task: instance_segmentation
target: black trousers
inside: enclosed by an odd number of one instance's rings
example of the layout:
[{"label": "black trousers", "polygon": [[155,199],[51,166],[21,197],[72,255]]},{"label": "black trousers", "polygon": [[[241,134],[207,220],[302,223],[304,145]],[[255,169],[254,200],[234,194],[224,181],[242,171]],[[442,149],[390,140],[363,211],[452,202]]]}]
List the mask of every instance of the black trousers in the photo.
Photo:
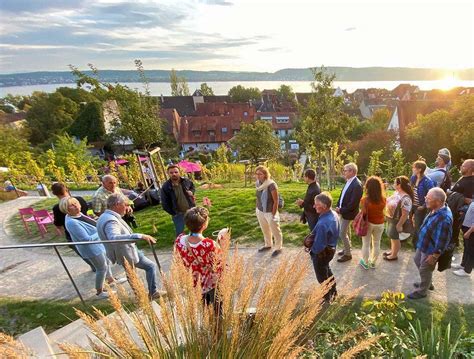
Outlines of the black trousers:
[{"label": "black trousers", "polygon": [[[330,268],[329,264],[335,254],[328,256],[321,257],[311,252],[310,254],[317,279],[320,284],[327,280],[329,278],[333,276],[333,274]],[[328,302],[335,297],[337,293],[335,279],[333,284],[329,291],[325,294],[324,299]]]},{"label": "black trousers", "polygon": [[[470,237],[467,240],[463,238],[464,244],[464,249],[461,264],[463,266],[466,273],[471,273],[474,266],[474,233],[471,233]],[[469,228],[467,227],[462,226],[462,233],[466,233]]]}]

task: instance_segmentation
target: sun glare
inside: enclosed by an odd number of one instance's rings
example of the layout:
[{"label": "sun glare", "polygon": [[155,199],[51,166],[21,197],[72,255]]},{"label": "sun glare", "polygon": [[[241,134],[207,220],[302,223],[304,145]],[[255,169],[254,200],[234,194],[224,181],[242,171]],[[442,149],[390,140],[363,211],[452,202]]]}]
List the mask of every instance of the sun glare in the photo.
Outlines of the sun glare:
[{"label": "sun glare", "polygon": [[434,88],[436,88],[442,90],[447,91],[453,88],[457,85],[454,75],[449,75],[447,76],[438,82]]}]

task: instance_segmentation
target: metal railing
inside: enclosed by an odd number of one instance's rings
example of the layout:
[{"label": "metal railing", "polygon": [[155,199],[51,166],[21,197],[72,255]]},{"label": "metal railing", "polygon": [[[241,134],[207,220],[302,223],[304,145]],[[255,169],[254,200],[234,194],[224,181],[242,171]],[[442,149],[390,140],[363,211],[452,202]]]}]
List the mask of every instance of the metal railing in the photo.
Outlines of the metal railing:
[{"label": "metal railing", "polygon": [[[40,248],[42,247],[47,248],[53,248],[57,255],[71,282],[77,294],[83,305],[87,308],[87,306],[73,278],[58,249],[58,247],[69,247],[72,245],[76,246],[79,245],[89,245],[103,243],[103,244],[120,243],[126,244],[127,243],[134,243],[142,239],[131,239],[129,240],[118,240],[96,241],[73,242],[61,243],[49,243],[27,244],[19,244],[3,246],[0,246],[0,250],[13,249],[17,249]],[[161,266],[155,249],[152,243],[149,243],[151,249],[156,263],[157,263],[158,269],[161,274],[162,271]]]}]

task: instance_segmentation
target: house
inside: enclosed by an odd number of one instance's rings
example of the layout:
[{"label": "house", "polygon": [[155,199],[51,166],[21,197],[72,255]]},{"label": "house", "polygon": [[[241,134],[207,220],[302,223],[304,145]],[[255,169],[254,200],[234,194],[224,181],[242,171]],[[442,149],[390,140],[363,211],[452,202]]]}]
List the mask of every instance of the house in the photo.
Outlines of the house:
[{"label": "house", "polygon": [[391,91],[394,98],[398,99],[402,101],[406,101],[416,98],[412,96],[419,92],[419,90],[418,86],[416,86],[408,84],[400,84],[395,88]]},{"label": "house", "polygon": [[262,120],[270,123],[274,131],[275,135],[281,139],[286,139],[293,133],[297,118],[296,113],[292,112],[258,112],[255,120]]},{"label": "house", "polygon": [[197,149],[201,148],[211,150],[216,150],[222,143],[226,143],[236,134],[240,131],[241,123],[251,123],[254,119],[249,116],[243,119],[239,116],[233,115],[219,115],[215,116],[189,116],[181,119],[178,139],[178,143],[182,146],[183,150],[187,151],[191,149]]},{"label": "house", "polygon": [[2,125],[6,125],[15,128],[19,128],[23,126],[26,122],[26,120],[27,112],[23,111],[18,111],[20,112],[6,113],[0,113],[0,124]]}]

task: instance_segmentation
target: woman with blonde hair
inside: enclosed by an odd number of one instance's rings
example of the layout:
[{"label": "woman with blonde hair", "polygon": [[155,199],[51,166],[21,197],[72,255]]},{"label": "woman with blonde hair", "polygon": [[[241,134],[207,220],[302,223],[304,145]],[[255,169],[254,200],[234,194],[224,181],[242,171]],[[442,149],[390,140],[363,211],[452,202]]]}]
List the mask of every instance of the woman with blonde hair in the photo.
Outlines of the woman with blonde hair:
[{"label": "woman with blonde hair", "polygon": [[259,249],[259,252],[269,251],[273,246],[272,236],[276,245],[272,255],[273,257],[277,256],[281,253],[283,240],[280,225],[280,218],[278,210],[279,202],[278,188],[276,183],[272,180],[268,168],[264,166],[258,166],[255,171],[256,179],[256,214],[259,224],[264,236],[265,245]]},{"label": "woman with blonde hair", "polygon": [[63,213],[67,213],[65,220],[65,226],[71,237],[73,242],[83,242],[90,241],[91,245],[78,245],[76,247],[82,257],[89,260],[96,269],[96,276],[95,285],[97,293],[96,294],[98,298],[109,298],[108,294],[104,289],[104,283],[106,278],[109,284],[122,283],[127,280],[123,278],[115,280],[112,274],[110,261],[107,259],[105,247],[102,243],[92,243],[99,240],[99,238],[96,227],[96,221],[89,217],[81,213],[81,205],[77,199],[73,197],[64,197],[59,204],[59,208]]}]

